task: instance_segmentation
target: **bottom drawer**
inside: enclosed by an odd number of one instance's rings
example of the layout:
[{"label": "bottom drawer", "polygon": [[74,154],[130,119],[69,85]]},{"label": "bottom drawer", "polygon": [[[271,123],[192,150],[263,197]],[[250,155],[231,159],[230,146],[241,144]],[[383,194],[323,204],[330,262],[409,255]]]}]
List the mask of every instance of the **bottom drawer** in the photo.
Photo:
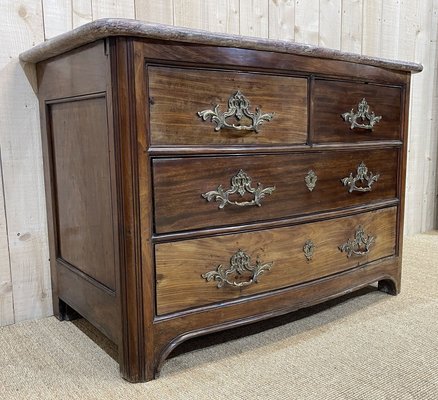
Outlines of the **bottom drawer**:
[{"label": "bottom drawer", "polygon": [[329,275],[394,254],[396,239],[396,207],[324,221],[260,231],[157,244],[155,248],[157,313],[159,315],[273,290],[313,280]]}]

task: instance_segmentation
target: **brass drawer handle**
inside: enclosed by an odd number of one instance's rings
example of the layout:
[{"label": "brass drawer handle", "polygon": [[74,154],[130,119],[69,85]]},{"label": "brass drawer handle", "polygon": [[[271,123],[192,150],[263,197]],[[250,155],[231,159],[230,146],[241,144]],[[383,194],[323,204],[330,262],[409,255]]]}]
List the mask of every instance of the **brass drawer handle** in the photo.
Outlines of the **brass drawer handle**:
[{"label": "brass drawer handle", "polygon": [[[220,265],[214,270],[202,274],[201,276],[208,282],[213,281],[211,280],[217,281],[217,288],[221,288],[226,284],[235,287],[244,287],[258,282],[258,278],[266,271],[270,270],[274,262],[263,263],[258,260],[254,266],[250,266],[251,258],[245,252],[240,249],[230,258],[230,266],[228,267]],[[242,277],[247,272],[252,273],[248,280],[242,280],[236,281],[237,278]]]},{"label": "brass drawer handle", "polygon": [[[200,111],[196,114],[204,121],[208,119],[216,124],[215,131],[218,131],[223,128],[228,128],[238,130],[254,131],[258,133],[259,126],[265,121],[270,121],[274,117],[274,113],[268,113],[262,114],[260,109],[256,107],[255,114],[249,110],[249,101],[239,90],[233,95],[231,95],[228,101],[228,110],[223,113],[219,110],[220,105],[216,104],[213,109]],[[232,123],[231,124],[226,121],[228,117],[233,117],[239,121],[241,120],[244,115],[252,121],[251,125],[244,125]]]},{"label": "brass drawer handle", "polygon": [[[358,104],[358,111],[356,112],[352,108],[350,112],[343,113],[342,116],[345,121],[350,124],[350,129],[358,128],[372,130],[375,124],[379,122],[382,118],[382,116],[376,116],[374,112],[370,112],[368,103],[364,97]],[[369,123],[363,123],[368,119]],[[360,119],[361,123],[356,122]]]},{"label": "brass drawer handle", "polygon": [[[275,190],[275,186],[265,188],[258,182],[256,189],[251,186],[252,179],[241,169],[236,175],[231,178],[231,188],[227,190],[223,189],[222,185],[219,185],[216,190],[210,191],[202,194],[202,197],[209,201],[209,202],[213,200],[220,203],[218,207],[219,209],[223,209],[227,204],[241,206],[261,206],[261,201],[267,194],[270,195]],[[250,201],[244,201],[240,202],[236,201],[230,201],[229,196],[233,194],[238,193],[242,198],[246,192],[254,195],[254,199]]]},{"label": "brass drawer handle", "polygon": [[[344,186],[348,186],[348,192],[351,193],[354,191],[365,192],[371,191],[373,183],[378,181],[380,174],[373,175],[373,174],[370,170],[368,174],[368,169],[363,160],[357,168],[357,172],[355,177],[352,173],[347,177],[340,179]],[[362,186],[358,186],[355,184],[359,182],[363,185]]]},{"label": "brass drawer handle", "polygon": [[349,238],[347,242],[343,244],[338,247],[341,252],[346,252],[348,258],[354,255],[362,256],[368,254],[371,246],[375,241],[375,239],[373,236],[365,234],[363,227],[359,226],[356,231],[353,239]]}]

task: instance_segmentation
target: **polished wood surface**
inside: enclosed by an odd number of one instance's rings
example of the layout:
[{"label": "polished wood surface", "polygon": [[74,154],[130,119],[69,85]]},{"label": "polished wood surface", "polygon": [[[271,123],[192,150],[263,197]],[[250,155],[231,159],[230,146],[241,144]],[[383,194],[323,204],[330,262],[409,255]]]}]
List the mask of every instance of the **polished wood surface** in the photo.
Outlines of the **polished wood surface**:
[{"label": "polished wood surface", "polygon": [[[321,80],[316,79],[313,86],[312,100],[313,108],[313,128],[312,137],[314,143],[337,142],[352,142],[382,140],[396,140],[401,138],[401,120],[402,92],[400,88],[354,82],[340,82]],[[376,124],[372,130],[357,128],[351,129],[349,123],[342,118],[343,113],[349,112],[353,109],[356,114],[358,110],[358,104],[364,97],[370,108],[370,112],[374,112],[376,116],[382,116],[381,120]],[[360,123],[368,123],[368,120],[359,120]]]},{"label": "polished wood surface", "polygon": [[76,268],[115,291],[115,274],[114,237],[112,221],[111,186],[107,125],[106,101],[105,97],[98,97],[52,104],[49,108],[54,157],[56,200],[58,256]]},{"label": "polished wood surface", "polygon": [[[262,231],[174,242],[155,245],[155,251],[157,290],[157,311],[158,315],[216,302],[239,298],[313,280],[382,258],[394,255],[396,232],[396,207],[344,218],[289,227]],[[216,269],[220,265],[230,267],[230,259],[241,248],[251,259],[251,265],[255,265],[257,259],[262,263],[272,263],[271,269],[260,276],[259,281],[248,286],[238,287],[227,285],[217,289],[217,281],[208,282],[200,275]],[[367,255],[347,257],[338,247],[354,237],[359,226],[363,227],[365,233],[374,237],[375,241]],[[303,246],[307,240],[312,240],[315,246],[314,255],[309,262],[304,255]],[[231,275],[229,279],[239,282],[248,281],[251,277],[252,273],[245,273],[241,276],[237,273]]]},{"label": "polished wood surface", "polygon": [[352,292],[375,282],[379,282],[379,288],[388,293],[396,296],[400,291],[400,258],[391,257],[368,264],[366,268],[362,266],[306,284],[298,285],[224,304],[220,307],[212,306],[207,306],[203,309],[180,314],[176,319],[172,313],[168,319],[164,316],[154,324],[154,347],[155,357],[154,362],[157,367],[156,373],[158,374],[163,363],[176,346],[191,338],[259,321],[317,304]]},{"label": "polished wood surface", "polygon": [[41,95],[50,100],[107,91],[107,82],[108,62],[106,51],[106,46],[103,39],[77,50],[74,50],[66,55],[60,55],[53,59],[41,62],[37,67],[38,85]]},{"label": "polished wood surface", "polygon": [[[149,80],[150,132],[152,145],[176,145],[231,144],[303,144],[307,139],[307,80],[302,78],[227,71],[196,70],[190,69],[155,67],[147,67]],[[272,120],[264,122],[259,126],[259,132],[231,129],[213,130],[217,126],[209,120],[204,121],[196,114],[200,111],[213,109],[219,104],[219,113],[227,112],[229,100],[238,90],[248,99],[250,112],[255,113],[257,108],[262,113],[274,113]],[[251,126],[251,120],[244,115],[240,121],[233,116],[226,120],[230,124]]]},{"label": "polished wood surface", "polygon": [[[132,383],[154,379],[167,355],[182,341],[195,336],[264,319],[332,298],[377,281],[379,289],[396,295],[400,289],[400,266],[402,210],[404,191],[409,73],[371,66],[275,52],[124,37],[110,38],[40,63],[38,69],[48,204],[54,305],[59,318],[71,318],[77,310],[118,344],[121,375]],[[223,112],[233,90],[241,90],[249,100],[252,108],[260,107],[263,112],[277,112],[272,121],[263,123],[258,134],[247,132],[239,136],[228,130],[214,132],[214,124],[200,119],[195,113],[219,103]],[[200,275],[227,263],[240,247],[255,261],[274,262],[272,269],[261,276],[258,284],[239,289],[217,288],[215,282],[208,282]],[[221,210],[215,201],[209,202],[200,195],[221,186],[226,189],[241,168],[253,179],[251,185],[276,186],[274,191],[262,199],[260,208],[227,205]],[[342,104],[355,90],[369,101],[372,111],[380,113],[372,100],[379,100],[386,114],[393,104],[395,112],[383,130],[372,131],[370,140],[356,138],[339,114],[357,106],[355,99]],[[88,215],[80,210],[88,204],[75,194],[81,186],[94,201],[88,223],[108,217],[99,227],[114,233],[112,246],[101,246],[107,235],[91,236],[91,242],[98,261],[81,254],[66,227]],[[375,240],[368,255],[348,257],[337,248],[353,237],[360,224]],[[379,178],[368,192],[349,192],[340,179],[356,174],[361,161]],[[312,239],[316,246],[313,261],[307,261],[303,252],[304,241]],[[311,168],[319,178],[313,191],[308,190],[304,179]],[[58,198],[62,198],[62,235],[58,223]],[[113,276],[105,249],[113,250]],[[252,200],[248,192],[241,199],[232,194],[232,200]],[[68,132],[55,140],[52,132]],[[88,234],[86,224],[81,231],[84,241]],[[103,179],[90,188],[96,175]],[[81,177],[67,176],[74,169]],[[73,152],[85,157],[74,160]],[[89,266],[81,270],[74,263]],[[73,204],[75,196],[81,204]]]},{"label": "polished wood surface", "polygon": [[[335,151],[260,156],[208,157],[160,159],[153,160],[155,219],[155,231],[159,233],[228,225],[281,218],[385,200],[397,197],[397,173],[398,151],[395,147],[383,150]],[[224,191],[231,187],[231,180],[241,169],[252,178],[252,187],[256,189],[258,182],[264,187],[276,187],[271,195],[266,195],[261,201],[261,206],[240,206],[227,204],[222,210],[218,208],[220,202],[206,200],[201,195],[210,191],[216,191],[220,184]],[[349,192],[340,180],[351,173],[356,177],[358,165],[363,161],[373,174],[380,174],[378,181],[373,184],[369,192]],[[315,188],[310,192],[306,185],[305,178],[311,169],[317,176]],[[238,193],[230,195],[230,200],[239,202],[252,200],[255,196],[247,192],[242,198]]]},{"label": "polished wood surface", "polygon": [[241,48],[210,46],[187,43],[151,40],[138,40],[142,46],[142,52],[146,62],[150,60],[158,60],[167,64],[186,65],[200,67],[209,66],[217,66],[240,70],[250,69],[262,72],[269,70],[277,72],[284,71],[317,76],[325,76],[340,79],[364,80],[386,84],[404,84],[406,73],[373,66],[348,62],[305,57],[292,54],[285,54],[267,51],[265,52]]}]

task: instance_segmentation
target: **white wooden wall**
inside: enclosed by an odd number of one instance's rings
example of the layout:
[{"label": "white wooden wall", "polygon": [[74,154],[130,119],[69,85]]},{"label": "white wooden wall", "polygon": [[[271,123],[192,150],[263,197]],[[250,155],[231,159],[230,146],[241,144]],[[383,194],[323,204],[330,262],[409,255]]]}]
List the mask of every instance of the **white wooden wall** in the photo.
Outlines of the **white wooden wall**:
[{"label": "white wooden wall", "polygon": [[216,31],[270,38],[292,40],[374,56],[420,62],[424,64],[424,71],[413,78],[412,90],[405,234],[411,234],[436,228],[437,188],[437,50],[438,0],[4,0],[0,0],[0,258],[0,326],[52,314],[51,304],[48,251],[39,121],[36,97],[17,59],[19,53],[44,40],[95,19],[106,17],[123,17]]}]

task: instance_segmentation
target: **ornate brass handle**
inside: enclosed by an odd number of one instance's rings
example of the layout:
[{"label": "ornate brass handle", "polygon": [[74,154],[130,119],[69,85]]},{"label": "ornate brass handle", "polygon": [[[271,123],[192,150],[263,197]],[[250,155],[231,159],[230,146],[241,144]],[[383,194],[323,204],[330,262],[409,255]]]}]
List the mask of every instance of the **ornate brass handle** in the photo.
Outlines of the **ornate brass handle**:
[{"label": "ornate brass handle", "polygon": [[359,226],[356,231],[353,239],[349,238],[347,242],[343,244],[338,247],[341,252],[346,252],[349,259],[353,254],[360,256],[366,255],[369,251],[371,245],[375,242],[375,238],[373,236],[365,234],[363,227]]},{"label": "ornate brass handle", "polygon": [[[348,186],[348,192],[351,193],[354,191],[365,192],[371,191],[373,183],[379,180],[380,174],[373,175],[373,174],[370,170],[368,174],[368,169],[363,161],[357,168],[357,172],[354,178],[352,173],[347,177],[340,179],[344,186]],[[359,182],[366,185],[362,186],[358,186],[355,184]]]},{"label": "ornate brass handle", "polygon": [[[260,109],[256,107],[255,114],[249,110],[249,101],[239,90],[233,95],[231,95],[228,101],[228,110],[223,113],[219,110],[220,105],[216,104],[213,109],[200,111],[196,114],[204,121],[208,119],[216,124],[215,131],[218,131],[223,128],[227,128],[239,130],[245,130],[258,132],[259,126],[265,121],[270,121],[274,117],[274,113],[268,113],[262,114]],[[244,125],[232,123],[231,124],[226,121],[228,117],[234,117],[239,121],[241,120],[244,115],[252,121],[251,125]]]},{"label": "ornate brass handle", "polygon": [[[358,128],[372,130],[375,124],[379,122],[382,118],[382,116],[376,116],[374,112],[370,112],[368,103],[364,97],[358,104],[358,111],[356,112],[352,108],[350,112],[343,113],[342,116],[345,121],[350,124],[350,129]],[[368,119],[369,123],[363,123]],[[358,124],[358,120],[363,122]]]},{"label": "ornate brass handle", "polygon": [[[223,189],[222,185],[219,185],[216,190],[210,191],[202,194],[202,197],[209,201],[209,202],[213,200],[220,203],[218,207],[219,209],[223,209],[227,204],[241,206],[261,206],[261,201],[267,194],[270,195],[275,190],[275,186],[264,188],[259,182],[256,189],[251,186],[252,179],[241,169],[236,175],[231,178],[231,188],[227,190]],[[241,202],[229,200],[229,196],[236,193],[243,197],[246,192],[250,193],[254,195],[254,199],[250,201],[243,201]]]},{"label": "ornate brass handle", "polygon": [[[258,260],[254,266],[250,266],[251,259],[245,252],[240,249],[230,258],[230,266],[226,267],[221,264],[216,269],[200,275],[208,282],[213,281],[211,280],[217,281],[217,288],[221,288],[226,284],[235,287],[244,287],[258,282],[258,278],[266,271],[270,270],[274,262],[263,263]],[[248,280],[242,280],[236,281],[237,278],[243,277],[246,272],[251,274]]]}]

